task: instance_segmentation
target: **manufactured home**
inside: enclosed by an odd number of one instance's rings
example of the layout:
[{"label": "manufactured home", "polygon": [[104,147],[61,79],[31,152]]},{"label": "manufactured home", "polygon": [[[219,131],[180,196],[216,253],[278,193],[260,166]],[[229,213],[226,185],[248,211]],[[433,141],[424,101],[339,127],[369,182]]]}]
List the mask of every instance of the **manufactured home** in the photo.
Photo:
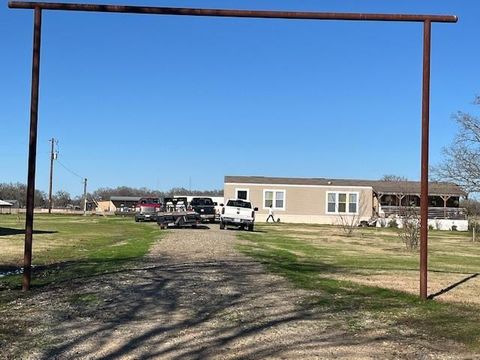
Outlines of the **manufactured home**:
[{"label": "manufactured home", "polygon": [[[226,176],[224,183],[224,199],[237,198],[249,200],[258,208],[257,221],[264,221],[268,214],[268,209],[272,207],[276,218],[280,218],[282,222],[301,223],[338,224],[342,217],[356,217],[358,222],[376,219],[386,219],[398,216],[407,208],[419,210],[420,202],[420,183],[413,181],[393,181],[311,178],[294,178],[251,176]],[[468,226],[464,209],[459,207],[460,199],[466,195],[460,187],[452,183],[438,182],[430,182],[429,187],[429,217],[437,228],[450,229],[453,225],[457,230],[462,230]]]}]

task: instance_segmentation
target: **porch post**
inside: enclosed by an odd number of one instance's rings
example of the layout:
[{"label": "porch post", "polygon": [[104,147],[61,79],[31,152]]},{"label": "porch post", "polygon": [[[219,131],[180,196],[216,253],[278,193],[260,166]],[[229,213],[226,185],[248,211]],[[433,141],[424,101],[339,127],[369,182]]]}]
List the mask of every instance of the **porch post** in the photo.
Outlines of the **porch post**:
[{"label": "porch post", "polygon": [[444,217],[446,220],[447,216],[447,203],[448,199],[452,196],[448,196],[442,195],[441,197],[444,203]]}]

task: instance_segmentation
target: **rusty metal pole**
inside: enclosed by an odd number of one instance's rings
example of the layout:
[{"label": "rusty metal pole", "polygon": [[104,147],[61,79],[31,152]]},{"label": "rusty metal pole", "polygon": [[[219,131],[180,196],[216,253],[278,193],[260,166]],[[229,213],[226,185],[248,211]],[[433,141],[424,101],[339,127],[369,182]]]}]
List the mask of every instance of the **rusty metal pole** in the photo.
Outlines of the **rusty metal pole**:
[{"label": "rusty metal pole", "polygon": [[33,55],[32,66],[31,100],[30,117],[29,151],[28,164],[28,177],[27,188],[26,211],[25,239],[24,258],[24,268],[22,289],[26,291],[30,289],[31,275],[32,244],[34,209],[35,182],[36,164],[37,136],[38,108],[39,86],[40,51],[41,35],[41,19],[42,11],[40,7],[36,7],[34,13]]},{"label": "rusty metal pole", "polygon": [[427,260],[428,222],[428,166],[429,132],[430,61],[431,37],[431,22],[455,23],[459,19],[455,16],[443,15],[386,14],[342,13],[330,13],[279,11],[240,10],[157,7],[62,3],[10,1],[8,7],[19,9],[35,9],[35,16],[33,61],[32,80],[31,115],[28,180],[26,229],[24,262],[25,266],[23,289],[28,289],[30,284],[31,259],[35,178],[36,143],[37,131],[38,96],[41,14],[41,9],[50,10],[83,11],[119,13],[196,16],[293,19],[318,20],[382,21],[423,22],[424,26],[422,117],[421,176],[421,233],[420,256],[420,294],[423,299],[427,299]]},{"label": "rusty metal pole", "polygon": [[421,209],[420,265],[420,296],[423,300],[427,299],[428,254],[428,178],[429,156],[429,130],[430,96],[430,67],[431,45],[431,21],[427,20],[424,22],[423,59],[423,74],[422,97],[422,126],[421,149]]},{"label": "rusty metal pole", "polygon": [[446,15],[392,14],[350,13],[306,12],[292,11],[239,10],[233,9],[180,8],[141,6],[110,5],[100,4],[35,2],[29,1],[9,1],[9,7],[19,9],[31,9],[39,7],[45,10],[81,11],[96,12],[169,15],[190,16],[238,17],[239,18],[266,18],[289,19],[318,20],[338,20],[361,21],[376,21],[423,22],[427,20],[434,22],[450,22],[454,23],[458,20],[456,16]]}]

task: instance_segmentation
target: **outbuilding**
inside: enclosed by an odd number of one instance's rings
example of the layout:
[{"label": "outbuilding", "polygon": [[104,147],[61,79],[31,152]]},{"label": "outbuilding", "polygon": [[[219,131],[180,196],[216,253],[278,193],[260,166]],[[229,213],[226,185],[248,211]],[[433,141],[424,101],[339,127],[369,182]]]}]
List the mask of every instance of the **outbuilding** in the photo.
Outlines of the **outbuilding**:
[{"label": "outbuilding", "polygon": [[142,197],[128,196],[111,196],[109,200],[97,201],[97,206],[96,210],[102,212],[134,212],[135,206]]},{"label": "outbuilding", "polygon": [[2,200],[0,200],[0,214],[11,214],[12,212],[13,204],[9,202]]}]

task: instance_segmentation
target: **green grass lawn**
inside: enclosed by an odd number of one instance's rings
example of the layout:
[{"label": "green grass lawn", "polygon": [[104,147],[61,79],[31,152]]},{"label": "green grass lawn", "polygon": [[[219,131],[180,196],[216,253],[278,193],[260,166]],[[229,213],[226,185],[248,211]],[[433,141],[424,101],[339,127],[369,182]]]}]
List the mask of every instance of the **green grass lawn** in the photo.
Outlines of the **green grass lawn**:
[{"label": "green grass lawn", "polygon": [[[33,256],[32,263],[34,267],[32,278],[32,286],[34,287],[117,270],[138,259],[145,255],[153,243],[160,235],[156,223],[135,223],[132,218],[106,217],[90,217],[59,215],[36,215],[34,225],[33,248]],[[23,230],[24,220],[12,215],[2,215],[0,219],[0,268],[22,266],[23,257],[24,235]],[[18,289],[21,285],[21,275],[12,275],[0,278],[0,289]]]},{"label": "green grass lawn", "polygon": [[[265,264],[268,269],[289,279],[295,286],[314,291],[311,301],[317,306],[325,308],[330,313],[343,315],[355,330],[359,330],[372,316],[379,323],[387,324],[392,333],[403,327],[420,334],[449,339],[465,344],[475,350],[480,350],[480,311],[478,287],[474,288],[475,292],[464,296],[473,301],[461,303],[453,297],[431,301],[421,301],[418,297],[418,253],[406,250],[394,229],[359,229],[350,237],[345,236],[339,228],[331,226],[281,224],[270,225],[259,224],[255,233],[242,233],[238,236],[243,240],[238,246],[239,250]],[[430,270],[438,284],[448,283],[453,278],[460,278],[480,272],[480,243],[472,243],[468,233],[431,231],[429,238]],[[403,284],[404,279],[413,282],[414,290],[410,289]]]}]

